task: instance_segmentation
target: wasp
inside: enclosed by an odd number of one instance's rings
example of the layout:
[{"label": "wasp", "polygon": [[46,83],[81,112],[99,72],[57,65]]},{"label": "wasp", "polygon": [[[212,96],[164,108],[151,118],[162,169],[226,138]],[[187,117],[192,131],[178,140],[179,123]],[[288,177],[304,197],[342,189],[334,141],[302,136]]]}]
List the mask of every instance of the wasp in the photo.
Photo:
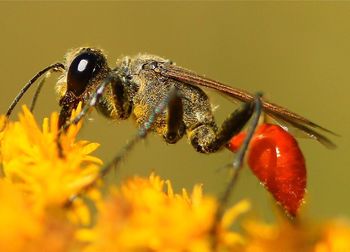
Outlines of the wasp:
[{"label": "wasp", "polygon": [[[314,139],[329,148],[334,148],[335,144],[323,134],[337,134],[283,107],[268,101],[260,95],[253,95],[244,90],[232,87],[199,75],[192,71],[176,65],[171,61],[151,54],[140,54],[133,57],[124,57],[118,60],[114,68],[108,66],[106,57],[102,50],[88,47],[82,47],[68,52],[63,63],[59,62],[48,66],[37,73],[21,90],[11,104],[6,114],[8,118],[16,105],[27,91],[40,77],[45,76],[39,84],[32,103],[32,109],[42,85],[51,72],[62,72],[55,87],[59,97],[60,112],[59,117],[59,125],[61,132],[67,129],[70,124],[78,123],[94,106],[99,113],[112,120],[126,120],[130,117],[134,119],[139,128],[138,134],[126,144],[118,155],[100,171],[100,177],[106,175],[133,147],[138,141],[146,136],[149,130],[155,132],[163,138],[167,144],[176,144],[185,134],[194,149],[201,153],[214,153],[226,147],[232,150],[229,143],[244,127],[251,120],[247,135],[237,154],[232,166],[235,170],[230,182],[222,196],[213,228],[215,230],[239,174],[245,153],[256,129],[262,111],[283,125],[284,130],[291,126],[304,133],[310,138]],[[300,181],[306,181],[304,174],[304,160],[301,153],[291,168],[295,169],[296,162],[301,161],[299,170],[290,173],[288,168],[283,175],[284,180],[277,180],[280,186],[288,176],[290,181],[288,185],[273,190],[269,190],[290,216],[295,216],[304,196],[305,188],[305,183],[298,187]],[[215,90],[231,98],[243,102],[242,106],[231,113],[224,121],[220,127],[216,124],[209,98],[202,88],[207,88]],[[82,111],[71,121],[71,114],[80,102],[84,105]],[[60,149],[60,141],[57,141],[59,155],[64,156]],[[299,150],[296,145],[289,145],[289,149]],[[276,156],[282,155],[276,144]],[[76,195],[66,203],[70,206]],[[93,180],[91,186],[97,181]]]},{"label": "wasp", "polygon": [[[25,85],[10,106],[6,116],[9,116],[15,106],[27,90],[36,80],[47,72],[58,71],[63,73],[56,85],[60,105],[59,126],[63,128],[70,123],[69,119],[72,111],[80,101],[88,108],[94,106],[99,113],[112,120],[124,120],[132,117],[140,127],[149,121],[152,114],[162,100],[166,99],[173,89],[173,94],[167,101],[166,108],[161,111],[154,120],[150,129],[160,135],[168,144],[174,144],[186,135],[195,150],[202,153],[213,153],[225,147],[229,140],[243,128],[254,112],[254,95],[244,90],[232,87],[199,75],[191,71],[176,65],[171,61],[151,54],[142,54],[132,57],[124,57],[118,60],[114,68],[110,68],[107,63],[107,59],[102,50],[88,47],[81,47],[67,53],[64,63],[55,63],[41,70],[30,82]],[[333,142],[318,131],[335,134],[329,130],[285,108],[270,102],[262,98],[261,102],[263,111],[278,121],[298,129],[327,147],[331,148],[335,146]],[[202,89],[203,87],[215,90],[244,104],[242,108],[236,110],[218,127],[215,121],[211,104],[207,95]]]}]

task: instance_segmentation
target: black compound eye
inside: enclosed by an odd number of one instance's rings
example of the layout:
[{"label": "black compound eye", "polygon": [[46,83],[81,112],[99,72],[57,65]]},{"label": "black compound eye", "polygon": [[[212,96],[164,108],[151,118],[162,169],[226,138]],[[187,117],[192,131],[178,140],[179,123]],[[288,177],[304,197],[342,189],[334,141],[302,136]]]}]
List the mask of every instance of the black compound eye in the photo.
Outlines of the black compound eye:
[{"label": "black compound eye", "polygon": [[85,90],[87,86],[94,77],[99,74],[106,63],[106,61],[102,54],[96,51],[88,51],[80,54],[73,60],[69,68],[67,78],[67,89],[73,92],[77,96],[81,95]]}]

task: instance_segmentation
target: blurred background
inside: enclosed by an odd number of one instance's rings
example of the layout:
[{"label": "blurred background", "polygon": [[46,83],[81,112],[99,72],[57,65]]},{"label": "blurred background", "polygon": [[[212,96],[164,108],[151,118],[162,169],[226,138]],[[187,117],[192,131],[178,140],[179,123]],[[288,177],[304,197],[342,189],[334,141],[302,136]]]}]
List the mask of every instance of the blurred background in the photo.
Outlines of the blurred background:
[{"label": "blurred background", "polygon": [[[339,147],[335,150],[329,150],[313,140],[298,139],[306,158],[308,173],[308,191],[303,211],[306,216],[318,219],[339,216],[349,216],[350,170],[349,107],[350,77],[349,73],[350,59],[350,3],[318,3],[206,2],[115,2],[95,3],[91,2],[77,3],[7,3],[1,2],[0,7],[1,54],[0,67],[1,113],[5,113],[8,106],[23,85],[39,70],[56,61],[62,61],[67,50],[82,46],[91,46],[103,48],[108,56],[109,63],[112,67],[117,58],[142,52],[152,53],[172,60],[178,64],[221,82],[253,92],[262,91],[267,98],[296,112],[338,133],[341,137],[331,137]],[[150,135],[147,140],[140,144],[124,159],[117,173],[111,174],[111,180],[116,181],[132,175],[149,175],[151,171],[171,180],[177,191],[184,187],[190,190],[195,183],[202,183],[206,193],[218,195],[223,191],[228,181],[228,171],[220,168],[233,161],[233,154],[225,150],[217,154],[205,155],[197,153],[184,139],[175,145],[167,145],[157,135]],[[81,138],[102,143],[96,154],[107,163],[137,131],[131,120],[118,123],[109,121],[94,112],[82,130]],[[242,173],[231,200],[235,202],[242,198],[250,198],[255,212],[267,220],[273,216],[274,202],[247,167]],[[54,87],[57,75],[53,75],[44,88],[38,102],[35,114],[40,119],[59,109]],[[209,91],[213,104],[218,105],[216,117],[219,124],[238,106]],[[29,91],[22,103],[29,103],[33,93]],[[12,115],[16,119],[20,105]]]}]

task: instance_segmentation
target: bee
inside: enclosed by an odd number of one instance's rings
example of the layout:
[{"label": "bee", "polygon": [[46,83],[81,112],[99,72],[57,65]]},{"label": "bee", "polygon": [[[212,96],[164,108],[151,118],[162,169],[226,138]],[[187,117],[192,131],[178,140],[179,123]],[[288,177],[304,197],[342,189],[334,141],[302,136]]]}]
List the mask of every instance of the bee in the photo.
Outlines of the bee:
[{"label": "bee", "polygon": [[[246,91],[232,87],[199,75],[191,71],[176,65],[169,60],[151,54],[142,54],[132,57],[124,57],[116,62],[114,69],[108,66],[106,57],[101,49],[82,47],[68,52],[63,63],[56,63],[45,68],[36,75],[21,91],[12,103],[7,113],[7,117],[26,91],[38,78],[47,72],[58,71],[63,73],[56,85],[60,106],[59,127],[63,128],[68,125],[72,110],[81,102],[86,106],[85,114],[90,107],[94,106],[99,113],[112,120],[124,120],[132,117],[140,128],[147,123],[161,101],[167,100],[165,107],[152,122],[150,130],[157,133],[169,144],[176,144],[185,134],[196,151],[203,153],[213,153],[225,147],[230,139],[243,128],[254,112],[254,96]],[[261,98],[262,109],[265,113],[278,121],[296,128],[307,134],[311,138],[330,148],[335,147],[334,143],[318,131],[335,134],[329,130],[287,109]],[[213,89],[244,104],[242,108],[238,109],[228,116],[220,128],[216,124],[209,98],[201,87]],[[173,93],[169,99],[169,93]]]}]

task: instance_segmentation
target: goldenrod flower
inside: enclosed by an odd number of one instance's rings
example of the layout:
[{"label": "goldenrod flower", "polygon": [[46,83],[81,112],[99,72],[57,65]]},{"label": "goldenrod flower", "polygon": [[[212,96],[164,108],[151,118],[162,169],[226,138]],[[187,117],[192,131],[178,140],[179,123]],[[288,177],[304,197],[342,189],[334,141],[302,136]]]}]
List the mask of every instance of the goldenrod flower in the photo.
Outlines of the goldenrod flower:
[{"label": "goldenrod flower", "polygon": [[31,240],[38,235],[40,231],[40,227],[38,224],[38,219],[34,217],[33,213],[20,190],[13,185],[3,180],[0,180],[0,200],[1,204],[0,211],[0,221],[1,225],[0,232],[0,247],[1,251],[20,251],[26,247],[26,241]]},{"label": "goldenrod flower", "polygon": [[[4,134],[6,126],[6,117],[4,115],[0,115],[0,147],[1,145],[1,144]],[[2,160],[1,147],[0,150],[0,162],[2,165]],[[1,171],[0,172],[0,178],[3,175],[2,166],[0,166]]]},{"label": "goldenrod flower", "polygon": [[[0,251],[64,251],[75,250],[81,246],[80,242],[74,238],[79,222],[72,222],[72,217],[87,223],[91,214],[83,201],[78,198],[72,202],[72,207],[68,208],[64,205],[71,197],[82,192],[81,190],[97,178],[100,160],[89,155],[99,145],[90,144],[86,141],[76,141],[76,136],[82,124],[71,125],[66,133],[59,134],[57,113],[52,114],[50,120],[45,119],[41,130],[33,116],[27,108],[23,106],[23,111],[18,122],[6,121],[5,116],[0,116],[0,153],[3,176],[0,182]],[[72,117],[79,112],[80,106],[75,114],[73,113]],[[59,148],[57,142],[61,142],[61,146]]]},{"label": "goldenrod flower", "polygon": [[[81,125],[81,123],[69,127],[67,131],[59,136],[58,121],[58,113],[52,113],[50,120],[45,118],[41,129],[36,122],[33,116],[27,108],[23,106],[23,111],[18,122],[9,122],[4,130],[1,142],[1,151],[3,170],[6,179],[18,185],[32,200],[40,210],[45,206],[58,205],[62,205],[71,197],[81,192],[84,187],[96,179],[98,175],[100,160],[89,155],[93,151],[98,147],[98,144],[85,141],[76,141],[76,137]],[[72,118],[76,115],[73,113]]]},{"label": "goldenrod flower", "polygon": [[[137,249],[159,251],[211,251],[214,240],[218,242],[218,248],[230,249],[242,244],[243,240],[241,236],[229,230],[230,225],[236,216],[248,208],[248,203],[244,202],[229,211],[220,224],[217,232],[213,232],[217,202],[214,198],[203,196],[201,186],[195,186],[190,196],[184,189],[182,194],[175,194],[169,181],[164,181],[154,175],[147,179],[137,177],[126,181],[119,190],[112,188],[106,200],[101,202],[99,190],[89,190],[89,196],[98,209],[96,225],[91,228],[81,229],[80,223],[91,223],[89,217],[92,213],[80,196],[74,199],[70,208],[64,206],[73,195],[86,195],[85,188],[98,180],[100,160],[89,155],[99,145],[75,140],[82,123],[71,125],[66,132],[59,134],[57,112],[51,115],[50,120],[45,119],[41,130],[28,109],[24,106],[18,122],[8,122],[0,137],[0,147],[4,177],[0,182],[16,189],[19,198],[13,202],[19,202],[18,209],[11,213],[10,209],[17,209],[1,196],[17,193],[2,194],[0,189],[0,200],[6,204],[2,217],[16,224],[13,232],[6,233],[9,237],[2,239],[0,232],[0,251],[11,251],[1,243],[7,239],[13,241],[17,239],[21,241],[13,251],[20,251],[25,247],[27,251],[35,251],[39,248],[51,251],[62,251],[79,248],[89,251],[107,251],[111,250],[130,251]],[[22,215],[26,220],[16,219],[17,214]],[[0,219],[0,226],[7,222]],[[78,235],[73,234],[79,229]],[[82,246],[83,241],[87,247]],[[76,221],[77,216],[80,222]]]},{"label": "goldenrod flower", "polygon": [[293,221],[283,218],[278,220],[277,224],[267,224],[257,220],[252,220],[252,219],[245,221],[244,226],[246,233],[244,236],[247,240],[243,251],[248,252],[268,252],[273,251],[296,252],[345,252],[350,251],[350,225],[345,221],[333,220],[325,224],[319,223],[314,223],[305,221]]},{"label": "goldenrod flower", "polygon": [[[160,251],[164,252],[187,251],[212,251],[214,237],[212,230],[217,203],[214,198],[203,196],[201,186],[196,185],[190,196],[185,190],[180,194],[175,194],[169,181],[164,181],[152,174],[149,179],[137,177],[126,181],[119,190],[113,188],[110,195],[100,207],[98,221],[94,228],[79,232],[79,238],[90,243],[85,251]],[[228,230],[227,225],[236,214],[247,208],[247,202],[243,202],[234,209],[226,220],[227,224],[219,234],[225,238],[216,237],[219,242],[225,242],[217,245],[225,251],[231,250],[243,242],[242,238],[237,234]]]},{"label": "goldenrod flower", "polygon": [[244,251],[249,252],[258,252],[281,251],[287,252],[308,251],[312,251],[313,244],[311,240],[310,233],[303,228],[296,224],[290,223],[286,220],[282,221],[277,225],[267,224],[260,221],[250,219],[252,220],[248,220],[244,223],[244,227],[246,231],[247,243]]},{"label": "goldenrod flower", "polygon": [[[282,217],[276,225],[268,224],[250,218],[243,223],[244,233],[233,232],[231,228],[237,217],[248,210],[250,206],[248,201],[242,201],[226,211],[220,220],[216,220],[216,212],[219,206],[216,198],[203,195],[201,185],[195,185],[191,193],[184,190],[180,194],[174,193],[170,181],[165,181],[153,174],[148,178],[135,177],[127,180],[119,187],[110,187],[104,200],[98,186],[92,187],[100,178],[99,168],[102,162],[89,154],[98,147],[98,144],[75,140],[82,123],[71,125],[66,132],[59,134],[57,112],[51,115],[50,120],[45,119],[41,129],[25,106],[18,122],[9,121],[5,124],[6,117],[0,116],[0,159],[3,176],[0,180],[0,251],[12,252],[57,251],[82,251],[89,252],[112,251],[131,252],[135,251],[170,252],[223,252],[236,251],[257,252],[284,251],[337,252],[350,251],[350,226],[347,222],[331,221],[327,224],[314,224],[299,220],[295,222]],[[83,198],[89,197],[95,208],[89,208]],[[80,111],[80,106],[73,116]]]},{"label": "goldenrod flower", "polygon": [[65,217],[64,209],[56,208],[51,208],[41,212],[40,213],[33,208],[33,204],[17,186],[5,180],[0,180],[0,200],[1,204],[0,211],[0,251],[9,252],[20,252],[24,251],[28,252],[47,251],[53,252],[74,250],[80,246],[79,242],[73,238],[76,227]]},{"label": "goldenrod flower", "polygon": [[315,252],[341,252],[350,251],[350,225],[349,221],[343,220],[339,220],[337,221],[332,221],[328,223],[322,228],[321,233],[321,238],[316,245]]}]

